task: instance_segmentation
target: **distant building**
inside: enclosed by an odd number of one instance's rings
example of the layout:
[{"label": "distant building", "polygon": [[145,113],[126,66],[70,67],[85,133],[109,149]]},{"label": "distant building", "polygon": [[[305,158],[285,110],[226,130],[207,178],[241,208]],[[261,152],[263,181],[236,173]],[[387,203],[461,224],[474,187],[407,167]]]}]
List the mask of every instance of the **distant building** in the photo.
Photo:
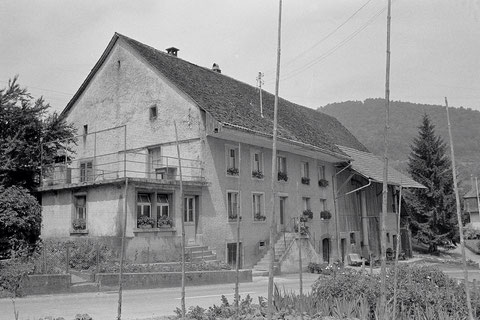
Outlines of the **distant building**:
[{"label": "distant building", "polygon": [[470,219],[470,225],[476,229],[480,229],[480,217],[478,209],[477,197],[476,188],[472,186],[472,189],[464,195],[464,212],[468,214]]},{"label": "distant building", "polygon": [[[236,216],[241,215],[241,264],[246,267],[258,266],[267,249],[272,211],[271,168],[274,95],[263,92],[263,117],[261,113],[258,89],[225,75],[215,63],[213,69],[197,66],[178,57],[178,49],[172,47],[165,53],[116,33],[98,62],[62,113],[66,120],[74,124],[80,135],[74,151],[64,156],[65,161],[52,164],[44,164],[41,188],[43,213],[42,238],[96,237],[110,240],[112,245],[119,246],[126,211],[126,249],[128,258],[139,261],[147,250],[159,260],[168,260],[178,254],[183,218],[188,245],[204,248],[206,255],[232,264],[236,263]],[[278,113],[278,151],[274,158],[279,170],[273,174],[276,184],[275,212],[280,250],[277,257],[280,268],[295,236],[293,232],[305,224],[309,231],[306,237],[315,252],[309,259],[330,262],[335,258],[344,259],[348,253],[379,254],[378,216],[381,211],[383,162],[373,155],[335,118],[280,98]],[[387,245],[392,248],[398,238],[396,226],[396,187],[423,187],[395,170],[390,169],[387,226]],[[181,165],[177,158],[174,120],[178,130]],[[184,197],[179,193],[180,173],[184,184]]]}]

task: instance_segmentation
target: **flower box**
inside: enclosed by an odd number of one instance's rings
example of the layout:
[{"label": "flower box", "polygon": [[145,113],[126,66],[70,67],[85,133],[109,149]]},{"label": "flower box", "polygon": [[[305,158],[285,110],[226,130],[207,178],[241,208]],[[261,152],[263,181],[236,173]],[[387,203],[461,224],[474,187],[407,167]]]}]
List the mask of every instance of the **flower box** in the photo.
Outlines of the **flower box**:
[{"label": "flower box", "polygon": [[307,209],[303,211],[303,216],[309,218],[307,219],[312,219],[313,217],[313,212],[309,209]]},{"label": "flower box", "polygon": [[324,187],[324,188],[328,186],[329,184],[328,180],[324,179],[320,179],[318,182],[319,187]]},{"label": "flower box", "polygon": [[285,172],[278,172],[278,181],[287,181],[288,179],[287,173]]},{"label": "flower box", "polygon": [[310,178],[306,177],[302,177],[301,179],[301,183],[307,185],[311,184],[310,183]]},{"label": "flower box", "polygon": [[263,215],[259,213],[257,213],[256,215],[255,213],[254,220],[255,221],[264,221],[266,220],[266,216]]},{"label": "flower box", "polygon": [[326,210],[320,212],[320,218],[323,220],[327,220],[331,219],[332,216],[330,211]]},{"label": "flower box", "polygon": [[[238,217],[237,215],[229,215],[228,219],[230,223],[231,222],[236,222]],[[242,220],[242,216],[240,216],[239,218],[240,222]]]},{"label": "flower box", "polygon": [[74,231],[86,230],[86,220],[81,218],[77,218],[79,219],[74,219],[72,222],[72,227]]},{"label": "flower box", "polygon": [[173,221],[172,219],[165,215],[164,215],[158,219],[157,222],[157,227],[160,228],[172,228],[173,226]]},{"label": "flower box", "polygon": [[252,177],[259,179],[263,179],[264,175],[262,172],[263,171],[258,170],[254,170],[253,172],[252,170]]},{"label": "flower box", "polygon": [[228,175],[237,176],[239,175],[239,169],[237,168],[229,168],[228,167],[227,172]]},{"label": "flower box", "polygon": [[140,228],[144,229],[148,228],[152,228],[154,227],[156,223],[155,219],[152,218],[147,216],[140,216],[137,220],[137,227]]}]

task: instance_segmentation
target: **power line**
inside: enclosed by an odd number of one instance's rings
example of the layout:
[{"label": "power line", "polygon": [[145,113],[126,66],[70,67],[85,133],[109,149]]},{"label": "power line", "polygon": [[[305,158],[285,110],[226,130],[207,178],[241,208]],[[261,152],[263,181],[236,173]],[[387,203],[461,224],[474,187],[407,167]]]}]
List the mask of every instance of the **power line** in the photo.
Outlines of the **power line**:
[{"label": "power line", "polygon": [[[26,89],[30,88],[37,89],[37,90],[41,90],[49,92],[71,96],[73,96],[73,93],[67,93],[65,92],[48,89],[32,86],[23,83],[20,85],[28,88]],[[4,81],[0,80],[0,82],[7,83],[8,85],[8,81]]]},{"label": "power line", "polygon": [[386,9],[385,7],[380,10],[373,16],[363,25],[352,33],[347,37],[325,53],[314,59],[303,66],[296,69],[286,74],[281,80],[286,80],[296,76],[316,64],[322,61],[331,55],[336,51],[342,47],[347,43],[353,39],[360,33],[376,20]]}]

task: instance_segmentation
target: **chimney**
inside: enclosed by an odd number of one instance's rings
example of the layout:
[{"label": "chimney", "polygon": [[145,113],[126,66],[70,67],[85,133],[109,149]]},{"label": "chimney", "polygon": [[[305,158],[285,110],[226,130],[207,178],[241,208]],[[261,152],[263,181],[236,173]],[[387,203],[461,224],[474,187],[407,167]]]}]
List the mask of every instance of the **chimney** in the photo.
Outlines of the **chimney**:
[{"label": "chimney", "polygon": [[212,71],[219,73],[221,73],[221,69],[220,69],[218,64],[214,63],[212,67]]},{"label": "chimney", "polygon": [[166,50],[168,54],[176,57],[177,55],[177,51],[178,53],[179,49],[174,47],[169,47],[171,48],[167,48]]}]

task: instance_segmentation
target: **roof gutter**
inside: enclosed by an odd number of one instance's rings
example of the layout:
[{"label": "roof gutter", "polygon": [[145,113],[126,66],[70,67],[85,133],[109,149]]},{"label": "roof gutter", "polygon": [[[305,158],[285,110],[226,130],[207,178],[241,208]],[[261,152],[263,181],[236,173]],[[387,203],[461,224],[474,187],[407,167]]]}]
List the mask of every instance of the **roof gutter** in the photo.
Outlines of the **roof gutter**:
[{"label": "roof gutter", "polygon": [[[285,141],[288,143],[311,149],[315,151],[321,152],[340,159],[347,160],[353,160],[350,156],[342,154],[314,146],[313,145],[285,138],[280,137],[277,139]],[[245,131],[254,133],[255,134],[264,136],[270,138],[272,137],[272,135],[259,131],[243,127],[243,126],[236,125],[231,123],[223,122],[219,122],[220,124],[228,126]]]}]

